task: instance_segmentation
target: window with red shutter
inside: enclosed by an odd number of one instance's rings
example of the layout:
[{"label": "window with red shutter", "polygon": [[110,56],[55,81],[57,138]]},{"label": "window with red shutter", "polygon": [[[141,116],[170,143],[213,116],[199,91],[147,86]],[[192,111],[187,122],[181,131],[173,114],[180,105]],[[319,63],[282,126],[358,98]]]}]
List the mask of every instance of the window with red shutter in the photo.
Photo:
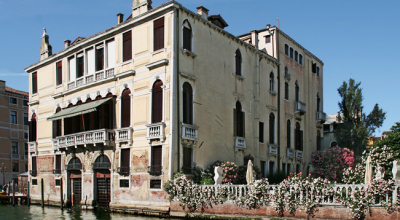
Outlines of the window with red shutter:
[{"label": "window with red shutter", "polygon": [[84,74],[84,60],[83,53],[79,54],[77,56],[77,69],[76,78],[82,77]]},{"label": "window with red shutter", "polygon": [[32,73],[32,92],[33,94],[37,93],[37,72],[33,72],[35,73]]},{"label": "window with red shutter", "polygon": [[183,85],[183,123],[188,124],[193,124],[193,93],[191,85],[189,83],[185,82]]},{"label": "window with red shutter", "polygon": [[162,147],[160,146],[154,146],[152,149],[152,159],[151,161],[152,171],[158,173],[156,172],[161,172],[162,168]]},{"label": "window with red shutter", "polygon": [[61,62],[57,62],[56,67],[56,85],[58,85],[62,84],[62,62],[60,61]]},{"label": "window with red shutter", "polygon": [[36,156],[32,156],[32,169],[33,171],[37,171],[37,157]]},{"label": "window with red shutter", "polygon": [[130,109],[131,105],[130,96],[131,92],[130,89],[125,89],[122,94],[121,101],[121,126],[122,128],[131,126],[130,125],[130,114],[131,110]]},{"label": "window with red shutter", "polygon": [[154,21],[153,28],[154,26],[154,34],[153,38],[154,42],[154,51],[164,48],[164,17],[163,17],[159,19]]},{"label": "window with red shutter", "polygon": [[162,98],[163,94],[162,86],[163,84],[161,80],[157,80],[153,85],[152,94],[152,123],[162,122],[162,109],[163,102]]},{"label": "window with red shutter", "polygon": [[132,59],[132,35],[131,31],[129,31],[123,34],[123,60],[124,62]]},{"label": "window with red shutter", "polygon": [[101,47],[103,45],[100,45],[100,48],[98,45],[99,48],[96,48],[96,71],[103,70],[104,68],[104,47]]}]

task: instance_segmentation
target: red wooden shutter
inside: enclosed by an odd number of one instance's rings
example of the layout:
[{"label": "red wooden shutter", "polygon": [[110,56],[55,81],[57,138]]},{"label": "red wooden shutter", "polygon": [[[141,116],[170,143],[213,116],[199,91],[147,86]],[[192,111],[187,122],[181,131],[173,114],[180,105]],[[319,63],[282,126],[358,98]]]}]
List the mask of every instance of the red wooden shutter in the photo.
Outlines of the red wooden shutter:
[{"label": "red wooden shutter", "polygon": [[96,49],[96,71],[103,70],[104,68],[104,48],[99,48],[101,49]]},{"label": "red wooden shutter", "polygon": [[80,57],[78,57],[77,60],[77,73],[76,77],[78,78],[83,76],[84,74],[84,57],[82,56]]},{"label": "red wooden shutter", "polygon": [[131,31],[130,31],[123,34],[123,61],[131,60],[132,58],[132,35]]},{"label": "red wooden shutter", "polygon": [[35,171],[37,170],[37,160],[36,156],[33,156],[32,159],[32,170]]},{"label": "red wooden shutter", "polygon": [[152,123],[162,122],[162,106],[163,105],[162,98],[163,93],[162,89],[162,85],[163,85],[162,81],[156,81],[153,86],[152,95]]},{"label": "red wooden shutter", "polygon": [[54,169],[58,170],[61,170],[61,155],[56,155],[55,159],[56,161],[56,168]]},{"label": "red wooden shutter", "polygon": [[156,146],[152,148],[152,161],[153,171],[161,171],[162,159],[162,147],[160,146]]},{"label": "red wooden shutter", "polygon": [[120,166],[123,167],[128,168],[126,167],[131,167],[129,166],[130,160],[129,162],[130,156],[130,149],[128,148],[126,149],[121,149],[121,162]]},{"label": "red wooden shutter", "polygon": [[121,127],[129,127],[130,125],[130,105],[131,107],[130,100],[130,96],[131,92],[129,89],[125,89],[122,94],[121,109]]},{"label": "red wooden shutter", "polygon": [[59,85],[62,84],[62,63],[61,61],[57,63],[56,70],[57,83],[55,84]]},{"label": "red wooden shutter", "polygon": [[32,74],[32,92],[33,94],[37,93],[37,72],[36,72]]},{"label": "red wooden shutter", "polygon": [[164,17],[163,17],[159,19],[154,21],[154,51],[164,48]]}]

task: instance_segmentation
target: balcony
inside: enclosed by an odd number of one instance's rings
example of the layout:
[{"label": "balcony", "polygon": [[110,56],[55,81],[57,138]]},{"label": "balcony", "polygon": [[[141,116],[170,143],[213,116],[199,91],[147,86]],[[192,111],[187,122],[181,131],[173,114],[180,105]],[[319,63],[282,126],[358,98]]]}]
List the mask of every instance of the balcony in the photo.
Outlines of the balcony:
[{"label": "balcony", "polygon": [[34,177],[37,176],[37,170],[30,170],[29,173],[29,175],[34,176]]},{"label": "balcony", "polygon": [[148,166],[148,172],[149,174],[154,176],[158,176],[162,174],[162,166],[158,166],[160,165],[156,166]]},{"label": "balcony", "polygon": [[245,139],[246,138],[242,137],[235,136],[234,139],[235,148],[236,152],[238,150],[242,150],[246,149],[246,146]]},{"label": "balcony", "polygon": [[96,169],[111,169],[111,163],[109,162],[95,162],[94,164],[93,162],[93,167],[91,168]]},{"label": "balcony", "polygon": [[61,169],[54,169],[53,172],[53,174],[61,174]]},{"label": "balcony", "polygon": [[303,152],[299,150],[296,150],[296,160],[300,160],[299,161],[303,160]]},{"label": "balcony", "polygon": [[151,140],[159,139],[160,141],[164,141],[165,139],[164,130],[165,124],[162,122],[158,122],[160,123],[157,123],[146,125],[147,129],[147,137],[146,137],[149,143],[151,143]]},{"label": "balcony", "polygon": [[296,101],[295,104],[295,111],[296,113],[300,113],[302,115],[306,113],[306,104],[302,102],[298,101]]},{"label": "balcony", "polygon": [[278,145],[273,144],[269,144],[269,155],[272,156],[277,156],[278,154]]},{"label": "balcony", "polygon": [[198,127],[194,125],[186,124],[182,123],[182,138],[188,140],[197,141],[198,139]]},{"label": "balcony", "polygon": [[115,72],[114,68],[107,68],[109,69],[99,71],[95,73],[90,75],[86,75],[79,78],[74,81],[67,83],[67,90],[70,91],[71,91],[78,88],[87,87],[94,84],[104,81],[108,79],[112,79],[114,78]]},{"label": "balcony", "polygon": [[326,113],[319,111],[317,111],[316,114],[316,121],[319,122],[319,121],[323,123],[326,121]]},{"label": "balcony", "polygon": [[132,143],[132,133],[133,129],[131,127],[128,127],[124,128],[120,128],[115,130],[116,132],[116,138],[115,142],[118,144],[123,143],[128,143],[130,146]]},{"label": "balcony", "polygon": [[73,164],[69,164],[65,166],[65,169],[68,170],[81,170],[82,168],[82,164],[80,163],[71,163]]},{"label": "balcony", "polygon": [[292,149],[287,149],[286,152],[286,157],[289,159],[293,159],[294,157],[294,150]]},{"label": "balcony", "polygon": [[117,171],[120,175],[129,175],[130,171],[130,167],[119,167],[118,166]]},{"label": "balcony", "polygon": [[37,149],[37,145],[36,141],[33,141],[28,143],[28,147],[29,153],[35,153],[36,155]]},{"label": "balcony", "polygon": [[12,155],[12,159],[19,159],[19,154],[12,154],[11,157]]},{"label": "balcony", "polygon": [[98,129],[100,130],[95,130],[82,132],[64,136],[57,137],[56,139],[53,139],[53,149],[56,150],[62,148],[70,147],[73,146],[93,144],[95,146],[101,143],[105,145],[110,145],[110,143],[114,138],[114,134],[113,130],[109,129]]}]

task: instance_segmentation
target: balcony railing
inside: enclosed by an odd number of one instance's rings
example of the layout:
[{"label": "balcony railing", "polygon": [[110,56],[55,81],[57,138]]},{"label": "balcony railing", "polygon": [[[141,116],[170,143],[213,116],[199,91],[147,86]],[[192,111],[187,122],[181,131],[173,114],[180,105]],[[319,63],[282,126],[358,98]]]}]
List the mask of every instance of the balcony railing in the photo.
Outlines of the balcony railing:
[{"label": "balcony railing", "polygon": [[132,144],[132,129],[131,127],[128,127],[124,128],[120,128],[115,130],[116,132],[116,138],[115,142],[118,143],[129,142],[127,143]]},{"label": "balcony railing", "polygon": [[19,159],[19,154],[12,154],[12,159]]},{"label": "balcony railing", "polygon": [[53,172],[53,174],[61,174],[61,169],[54,169]]},{"label": "balcony railing", "polygon": [[36,153],[37,149],[37,145],[36,141],[32,141],[34,142],[30,142],[28,143],[29,153]]},{"label": "balcony railing", "polygon": [[109,162],[95,162],[94,164],[93,162],[93,167],[91,168],[96,169],[110,169],[111,167],[111,163]]},{"label": "balcony railing", "polygon": [[242,150],[246,149],[246,146],[245,139],[246,138],[242,137],[235,136],[234,138],[235,150]]},{"label": "balcony railing", "polygon": [[306,104],[302,102],[298,101],[296,101],[295,104],[295,110],[296,114],[298,111],[301,115],[302,114],[306,113]]},{"label": "balcony railing", "polygon": [[303,160],[303,151],[297,150],[296,151],[296,160],[301,160],[299,161]]},{"label": "balcony railing", "polygon": [[287,149],[286,152],[286,157],[290,159],[293,159],[294,157],[294,150],[292,149]]},{"label": "balcony railing", "polygon": [[278,146],[274,144],[269,144],[269,154],[270,156],[274,156],[278,155]]},{"label": "balcony railing", "polygon": [[58,137],[55,139],[53,139],[53,149],[65,148],[66,147],[81,145],[93,144],[94,145],[101,143],[105,145],[110,145],[110,140],[111,142],[114,138],[114,134],[113,130],[109,129],[98,129],[100,130],[95,130],[82,132]]},{"label": "balcony railing", "polygon": [[316,114],[316,120],[318,121],[325,122],[326,120],[326,113],[319,111],[317,111]]},{"label": "balcony railing", "polygon": [[69,164],[65,166],[65,169],[68,170],[81,170],[82,168],[82,164],[80,163],[72,163],[74,164]]},{"label": "balcony railing", "polygon": [[148,166],[148,173],[151,175],[158,176],[162,174],[162,166]]},{"label": "balcony railing", "polygon": [[109,69],[99,71],[93,74],[89,75],[83,76],[79,78],[74,81],[67,83],[67,90],[70,90],[90,85],[96,83],[105,79],[114,78],[115,73],[114,68],[107,68]]},{"label": "balcony railing", "polygon": [[29,173],[31,176],[37,176],[37,170],[30,170]]},{"label": "balcony railing", "polygon": [[162,122],[158,123],[157,123],[146,125],[147,129],[147,138],[150,144],[151,140],[157,139],[160,139],[160,141],[164,141],[165,140],[164,129],[165,124]]},{"label": "balcony railing", "polygon": [[182,138],[185,139],[195,141],[199,140],[198,139],[198,127],[194,125],[186,124],[182,123]]},{"label": "balcony railing", "polygon": [[130,167],[118,167],[117,172],[122,175],[129,175],[130,171]]}]

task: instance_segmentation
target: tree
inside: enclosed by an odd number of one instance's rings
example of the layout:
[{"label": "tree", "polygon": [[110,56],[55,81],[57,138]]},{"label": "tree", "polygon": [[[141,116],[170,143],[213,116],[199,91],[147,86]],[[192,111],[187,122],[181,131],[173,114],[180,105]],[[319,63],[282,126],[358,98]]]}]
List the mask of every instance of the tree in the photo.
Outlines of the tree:
[{"label": "tree", "polygon": [[339,146],[348,148],[354,151],[356,156],[361,156],[362,151],[365,149],[367,138],[373,134],[377,128],[381,127],[386,117],[386,113],[376,104],[371,112],[367,116],[363,111],[363,107],[362,103],[363,99],[362,93],[361,82],[355,82],[355,79],[350,78],[349,82],[344,81],[342,85],[338,88],[338,92],[342,100],[338,104],[340,110],[338,114],[339,123],[337,123],[337,129],[335,129],[334,134]]}]

